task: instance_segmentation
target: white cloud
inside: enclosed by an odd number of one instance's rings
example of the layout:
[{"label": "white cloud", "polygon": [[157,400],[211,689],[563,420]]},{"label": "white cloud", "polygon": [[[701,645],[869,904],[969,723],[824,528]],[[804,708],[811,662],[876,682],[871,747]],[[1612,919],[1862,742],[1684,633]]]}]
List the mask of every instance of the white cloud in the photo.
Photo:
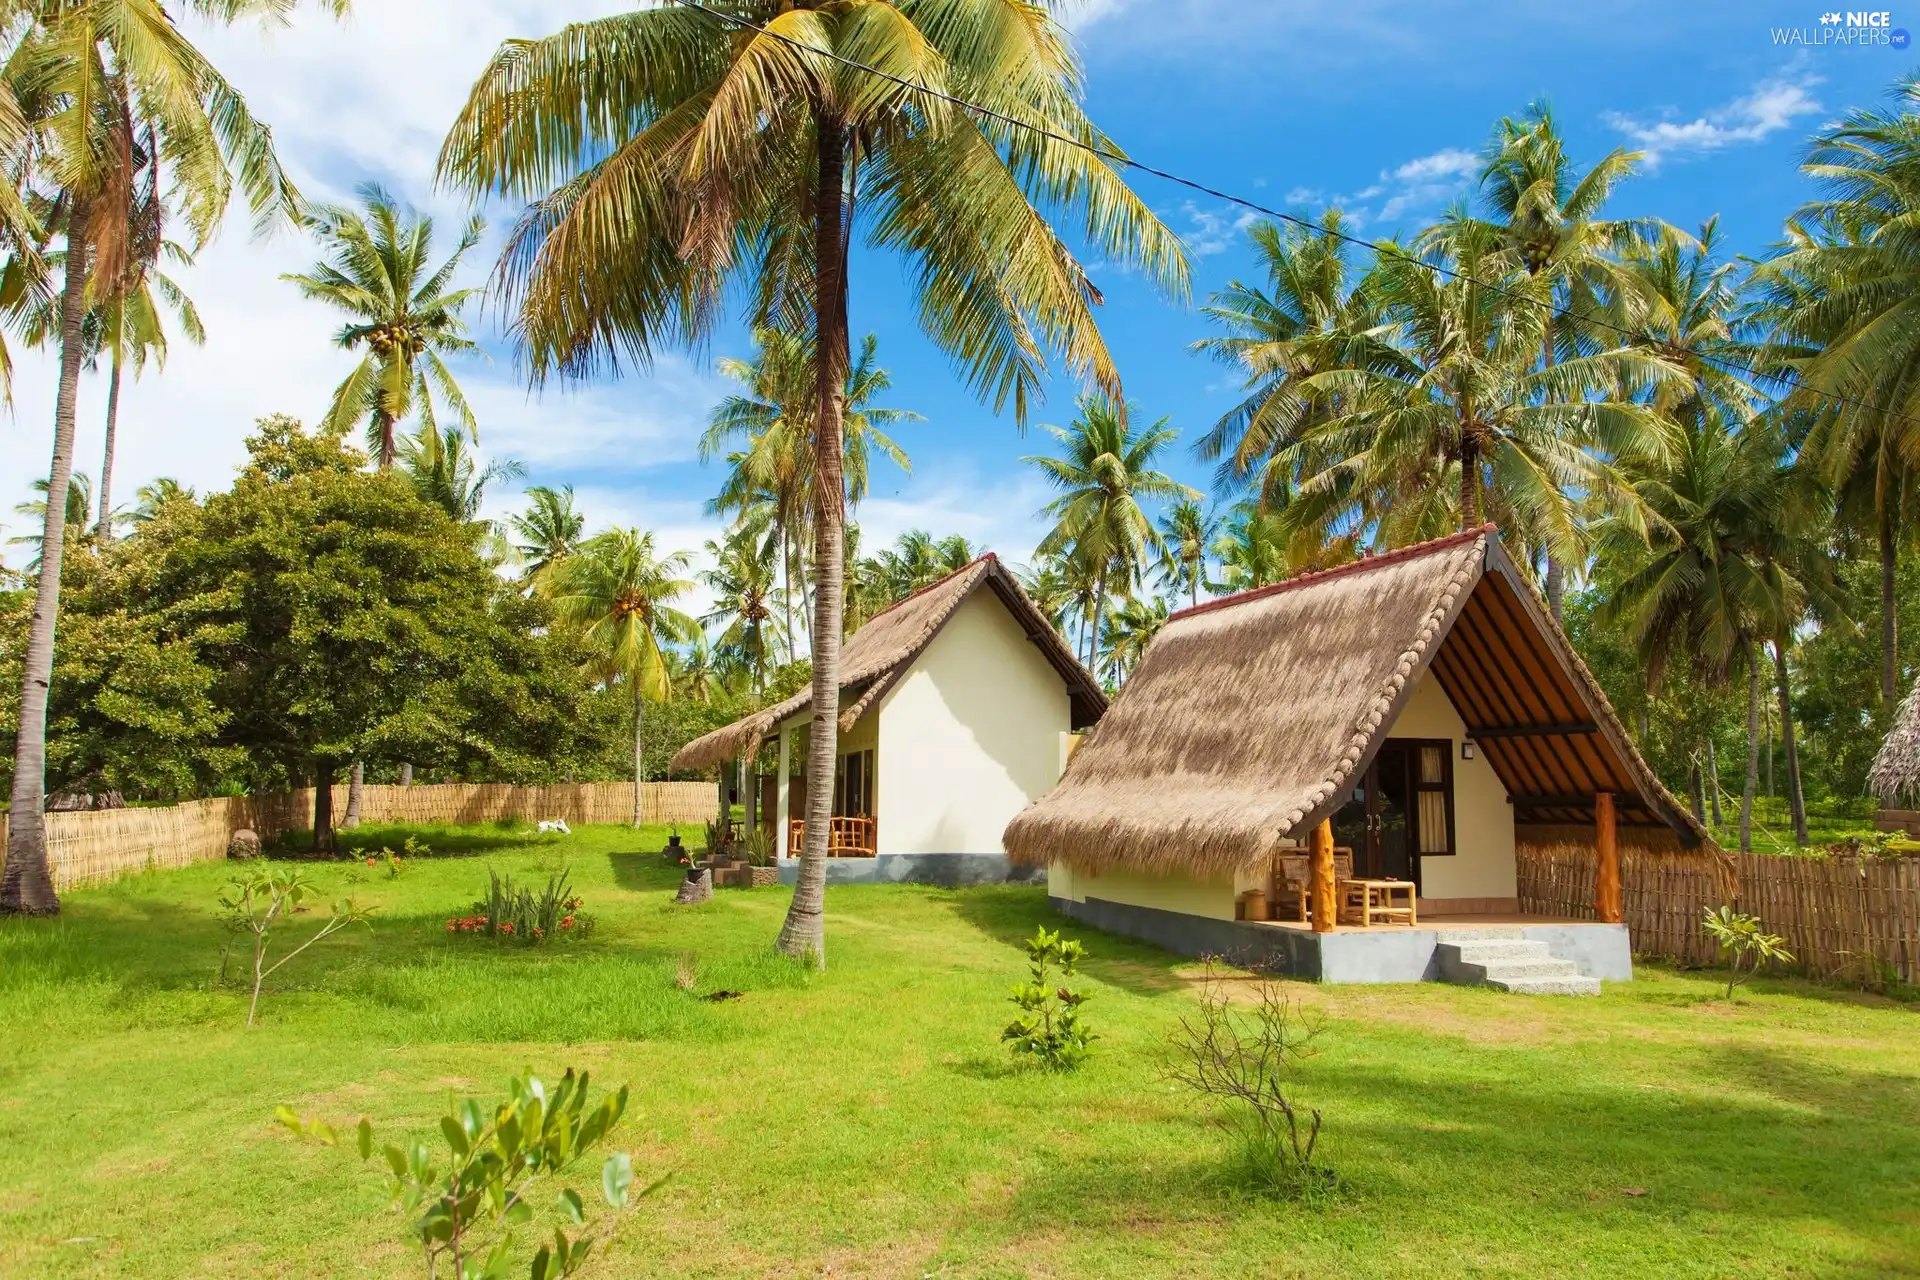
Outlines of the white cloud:
[{"label": "white cloud", "polygon": [[1215,209],[1203,209],[1192,201],[1186,201],[1181,208],[1192,226],[1184,239],[1196,257],[1204,257],[1218,254],[1235,244],[1243,233],[1259,217],[1254,211],[1228,204]]},{"label": "white cloud", "polygon": [[1741,144],[1757,142],[1791,126],[1795,120],[1824,110],[1811,92],[1824,78],[1798,67],[1780,76],[1757,82],[1751,92],[1691,120],[1678,120],[1672,115],[1650,123],[1616,110],[1604,112],[1602,118],[1612,127],[1630,138],[1644,153],[1649,167],[1657,167],[1664,157],[1706,153]]}]

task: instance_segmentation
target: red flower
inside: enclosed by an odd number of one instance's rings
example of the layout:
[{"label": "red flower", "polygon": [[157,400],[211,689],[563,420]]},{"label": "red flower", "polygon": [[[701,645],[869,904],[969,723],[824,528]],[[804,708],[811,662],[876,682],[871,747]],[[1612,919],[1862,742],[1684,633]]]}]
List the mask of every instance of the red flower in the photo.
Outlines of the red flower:
[{"label": "red flower", "polygon": [[574,919],[571,915],[565,917],[559,922],[561,928],[566,929],[573,927]]},{"label": "red flower", "polygon": [[369,856],[366,860],[366,866],[372,867],[376,865],[376,860]]}]

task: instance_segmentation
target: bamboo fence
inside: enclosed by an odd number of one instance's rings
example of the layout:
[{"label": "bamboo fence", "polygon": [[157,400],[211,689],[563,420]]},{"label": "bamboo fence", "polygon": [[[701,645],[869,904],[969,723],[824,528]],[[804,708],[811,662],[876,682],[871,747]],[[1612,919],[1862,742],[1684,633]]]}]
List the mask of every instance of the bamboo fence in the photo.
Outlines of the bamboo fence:
[{"label": "bamboo fence", "polygon": [[[168,807],[48,813],[46,819],[54,885],[58,891],[110,880],[129,872],[223,859],[234,831],[251,828],[265,840],[311,824],[313,792],[311,788],[269,795],[195,800]],[[606,782],[535,787],[500,784],[446,784],[411,787],[364,786],[361,817],[363,823],[430,823],[463,824],[562,819],[571,824],[628,822],[632,815],[633,783]],[[642,814],[647,822],[690,825],[706,822],[717,813],[718,796],[713,782],[645,783]],[[344,817],[348,787],[334,786],[335,821]],[[4,865],[5,823],[0,821],[0,865]]]},{"label": "bamboo fence", "polygon": [[[1622,849],[1623,912],[1635,952],[1706,963],[1718,962],[1719,952],[1700,927],[1704,911],[1729,903],[1758,917],[1769,931],[1782,936],[1801,970],[1815,976],[1877,983],[1882,969],[1910,984],[1920,980],[1920,858],[1735,854],[1712,857]],[[1519,904],[1524,912],[1591,920],[1596,852],[1589,846],[1558,844],[1518,849]]]}]

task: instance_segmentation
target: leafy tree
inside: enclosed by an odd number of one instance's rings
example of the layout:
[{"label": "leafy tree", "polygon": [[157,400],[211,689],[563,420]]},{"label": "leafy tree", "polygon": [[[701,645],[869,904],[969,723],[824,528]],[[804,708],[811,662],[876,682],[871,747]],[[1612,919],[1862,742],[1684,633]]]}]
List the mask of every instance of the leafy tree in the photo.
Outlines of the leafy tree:
[{"label": "leafy tree", "polygon": [[[46,729],[80,370],[86,356],[85,317],[100,282],[123,280],[132,241],[133,196],[146,180],[184,227],[190,250],[205,242],[222,220],[236,185],[263,224],[294,214],[299,194],[280,168],[267,129],[253,118],[244,99],[174,26],[173,11],[157,2],[129,9],[128,0],[26,0],[9,8],[14,39],[3,74],[11,104],[0,131],[12,171],[52,213],[46,229],[63,234],[66,250],[57,289],[60,360],[40,572],[23,660],[6,867],[0,882],[0,913],[46,914],[58,912],[47,861],[44,816]],[[285,13],[294,0],[181,0],[171,9],[225,22],[249,15]],[[19,187],[0,200],[0,225],[19,226]],[[343,13],[346,0],[322,0],[322,8]]]},{"label": "leafy tree", "polygon": [[1102,641],[1106,654],[1105,676],[1113,684],[1123,684],[1138,665],[1148,646],[1169,617],[1169,604],[1163,597],[1136,598],[1125,601],[1108,616]]},{"label": "leafy tree", "polygon": [[698,623],[670,603],[693,589],[693,582],[680,576],[687,566],[686,552],[660,555],[655,551],[652,534],[633,529],[614,529],[586,541],[576,552],[553,564],[540,581],[542,590],[552,602],[558,623],[574,629],[587,656],[587,668],[603,682],[623,681],[631,701],[633,733],[633,826],[642,826],[642,784],[646,777],[643,731],[645,701],[665,702],[672,694],[666,644],[691,642],[700,635]]},{"label": "leafy tree", "polygon": [[454,251],[437,267],[431,267],[433,219],[403,210],[383,188],[369,182],[358,189],[365,213],[336,205],[318,210],[310,221],[328,256],[308,272],[283,275],[309,297],[329,304],[350,317],[335,337],[340,348],[364,353],[360,362],[337,387],[321,428],[343,430],[364,422],[368,450],[383,471],[392,466],[400,450],[395,427],[417,409],[424,427],[417,444],[434,458],[444,443],[433,404],[435,388],[457,427],[477,439],[475,416],[442,356],[475,350],[461,313],[481,290],[450,288],[463,256],[480,240],[485,224],[477,215],[469,220]]},{"label": "leafy tree", "polygon": [[176,501],[140,535],[154,540],[157,564],[134,598],[164,618],[163,635],[189,639],[218,677],[214,697],[229,716],[220,741],[315,784],[314,844],[320,851],[333,848],[331,784],[339,766],[354,758],[409,759],[436,753],[442,733],[469,727],[457,710],[460,680],[485,649],[489,608],[501,585],[477,551],[473,532],[420,498],[404,476],[364,472],[364,458],[333,432],[308,433],[290,418],[268,418],[248,441],[249,461],[230,492],[211,495],[201,505]]},{"label": "leafy tree", "polygon": [[[847,265],[856,211],[872,246],[907,257],[923,329],[956,363],[971,387],[1021,419],[1042,382],[1044,348],[1063,351],[1069,370],[1118,396],[1120,379],[1091,314],[1099,292],[1045,214],[1077,219],[1076,233],[1106,260],[1133,265],[1183,296],[1187,267],[1181,247],[1097,150],[1054,141],[1050,133],[1110,147],[1080,109],[1078,72],[1065,34],[1048,10],[950,0],[804,8],[757,0],[728,13],[679,8],[643,9],[569,27],[553,38],[505,44],[475,87],[441,152],[441,176],[462,189],[530,202],[501,262],[532,376],[586,372],[710,334],[728,284],[749,300],[753,325],[804,331],[813,338],[819,404],[813,420],[813,718],[809,736],[807,835],[798,884],[778,946],[824,961],[823,896],[837,735],[844,586],[844,391],[850,367]],[[1000,115],[966,112],[922,88],[951,93]],[[1005,118],[1045,125],[1046,133],[1003,125]]]}]

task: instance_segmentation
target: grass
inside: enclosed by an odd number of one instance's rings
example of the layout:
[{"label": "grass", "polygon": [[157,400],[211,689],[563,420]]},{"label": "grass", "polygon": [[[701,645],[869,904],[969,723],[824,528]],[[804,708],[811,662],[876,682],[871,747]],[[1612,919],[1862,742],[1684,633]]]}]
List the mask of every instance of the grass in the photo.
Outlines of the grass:
[{"label": "grass", "polygon": [[[603,1084],[632,1081],[636,1098],[618,1138],[643,1176],[675,1175],[627,1224],[602,1275],[818,1275],[1761,1275],[1916,1274],[1920,1237],[1920,1022],[1910,1007],[1795,981],[1759,981],[1730,1005],[1717,998],[1718,976],[1649,968],[1595,1000],[1528,999],[1444,986],[1295,988],[1326,1025],[1303,1088],[1328,1119],[1323,1146],[1344,1187],[1329,1205],[1312,1208],[1243,1191],[1205,1111],[1159,1078],[1167,1033],[1192,1003],[1196,968],[1152,948],[1084,930],[1098,1056],[1071,1077],[1014,1070],[997,1041],[1022,964],[1021,938],[1054,918],[1034,889],[837,886],[829,890],[830,970],[811,976],[770,955],[788,892],[725,890],[698,908],[670,904],[678,874],[656,856],[666,832],[596,828],[538,841],[491,830],[422,832],[436,847],[473,854],[412,862],[397,881],[345,864],[310,867],[327,892],[378,904],[375,927],[323,944],[285,969],[246,1031],[244,990],[214,982],[223,938],[210,910],[226,867],[149,874],[68,896],[59,920],[0,924],[0,1274],[78,1276],[399,1276],[419,1273],[377,1176],[348,1152],[303,1143],[271,1122],[276,1103],[343,1123],[368,1113],[384,1135],[427,1137],[450,1092],[496,1098],[512,1072],[590,1067]],[[567,865],[599,927],[585,943],[532,951],[447,936],[443,923],[483,891],[488,866],[535,878]],[[674,984],[684,952],[698,955],[695,993]],[[697,998],[719,987],[746,993],[723,1004]],[[370,846],[405,833],[361,832]]]}]

